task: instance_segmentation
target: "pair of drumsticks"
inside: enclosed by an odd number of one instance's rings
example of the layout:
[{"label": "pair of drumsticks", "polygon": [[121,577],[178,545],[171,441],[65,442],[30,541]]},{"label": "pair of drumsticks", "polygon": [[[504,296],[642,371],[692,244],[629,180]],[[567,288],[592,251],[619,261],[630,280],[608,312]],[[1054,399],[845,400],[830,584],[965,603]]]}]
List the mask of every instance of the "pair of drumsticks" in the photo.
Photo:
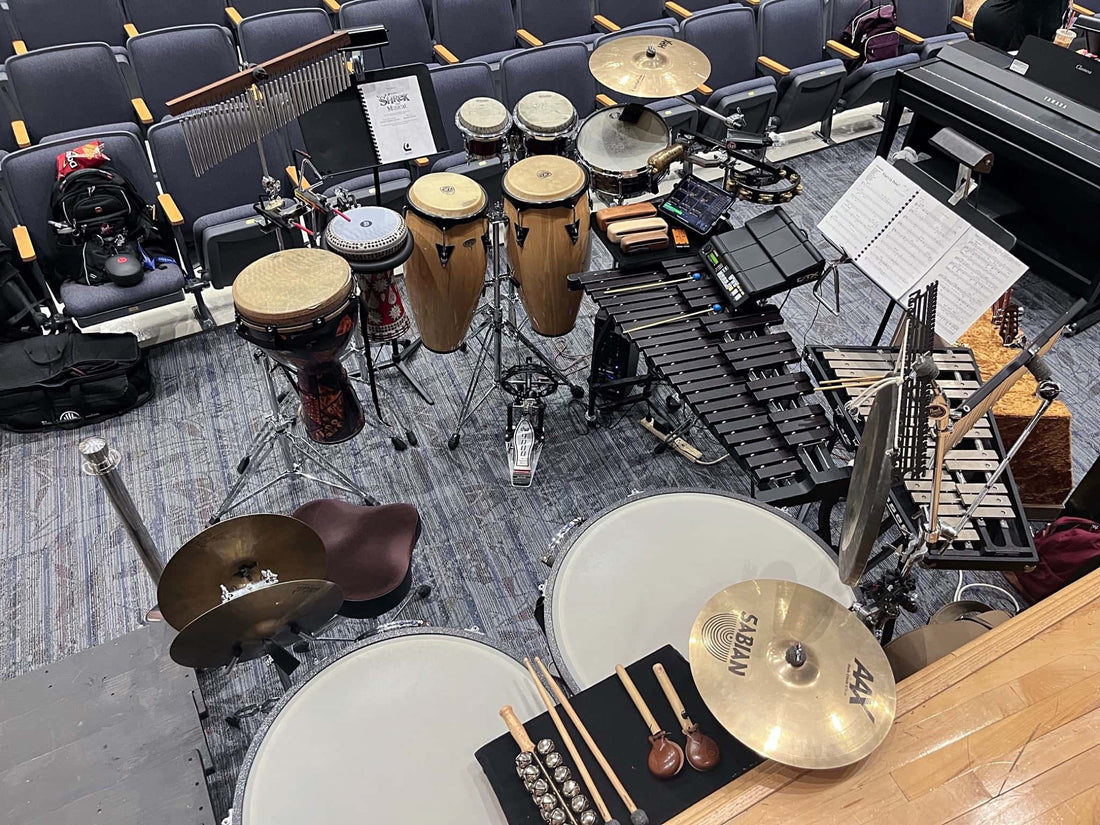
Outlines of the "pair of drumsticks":
[{"label": "pair of drumsticks", "polygon": [[[570,702],[540,659],[536,655],[535,663],[555,696],[570,718],[598,764],[630,813],[631,825],[648,825],[649,819],[645,812],[636,805],[584,725]],[[609,825],[619,825],[618,821],[613,819],[580,754],[571,735],[559,715],[553,701],[529,660],[525,658],[524,663],[530,674],[553,722],[577,768],[603,821]],[[500,714],[511,713],[511,708],[504,708]]]}]

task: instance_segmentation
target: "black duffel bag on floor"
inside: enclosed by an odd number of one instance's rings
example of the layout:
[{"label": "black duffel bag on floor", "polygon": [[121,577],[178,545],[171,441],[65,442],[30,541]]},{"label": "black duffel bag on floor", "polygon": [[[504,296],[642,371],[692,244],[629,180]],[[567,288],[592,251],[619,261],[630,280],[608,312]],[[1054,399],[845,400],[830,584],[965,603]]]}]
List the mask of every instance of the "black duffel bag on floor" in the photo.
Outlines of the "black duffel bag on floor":
[{"label": "black duffel bag on floor", "polygon": [[58,429],[73,429],[122,414],[148,401],[153,396],[153,381],[143,352],[133,334],[87,334],[74,332],[38,337],[0,345],[0,427],[17,432],[34,432]]}]

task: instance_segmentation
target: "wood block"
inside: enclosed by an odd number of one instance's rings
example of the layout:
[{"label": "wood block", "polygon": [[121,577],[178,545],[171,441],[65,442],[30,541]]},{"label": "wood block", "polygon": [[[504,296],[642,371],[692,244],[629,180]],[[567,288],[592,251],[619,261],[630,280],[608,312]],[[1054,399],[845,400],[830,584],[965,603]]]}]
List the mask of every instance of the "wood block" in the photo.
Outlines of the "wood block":
[{"label": "wood block", "polygon": [[[1025,508],[1060,506],[1073,487],[1071,444],[1071,412],[1060,399],[1052,404],[1010,465]],[[1037,383],[1030,374],[1025,374],[995,406],[993,412],[1006,450],[1012,446],[1032,416],[1038,404],[1035,394]],[[1003,346],[998,330],[992,325],[991,309],[961,337],[960,345],[971,347],[984,379],[988,379],[1018,354],[1019,350]]]}]

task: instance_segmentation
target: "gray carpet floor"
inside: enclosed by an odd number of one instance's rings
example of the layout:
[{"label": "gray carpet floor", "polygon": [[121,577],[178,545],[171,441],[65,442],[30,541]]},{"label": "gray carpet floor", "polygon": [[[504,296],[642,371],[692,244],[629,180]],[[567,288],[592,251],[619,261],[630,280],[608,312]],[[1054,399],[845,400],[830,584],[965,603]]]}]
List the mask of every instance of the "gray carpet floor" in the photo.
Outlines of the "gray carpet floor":
[{"label": "gray carpet floor", "polygon": [[[350,442],[324,453],[382,501],[412,501],[421,513],[425,527],[415,557],[417,578],[435,585],[431,599],[410,612],[436,626],[481,628],[491,640],[518,654],[545,651],[545,642],[533,617],[533,607],[547,570],[538,560],[551,538],[567,521],[593,513],[637,491],[692,485],[748,493],[747,477],[731,462],[699,468],[670,453],[653,457],[653,441],[628,414],[612,426],[586,431],[581,407],[562,390],[549,405],[547,445],[532,489],[510,487],[504,450],[504,403],[492,398],[473,417],[456,452],[445,445],[473,363],[473,354],[421,354],[410,365],[437,402],[427,407],[390,372],[381,382],[386,401],[417,433],[421,446],[398,455],[383,432],[369,429]],[[80,473],[76,444],[91,431],[23,436],[2,435],[0,473],[7,516],[0,526],[0,678],[10,678],[133,630],[155,598],[154,590],[95,480]],[[227,490],[234,467],[257,425],[262,395],[248,349],[228,327],[156,348],[149,353],[158,396],[143,408],[94,428],[123,454],[125,478],[155,540],[168,555],[201,529]],[[276,694],[278,684],[269,666],[252,662],[228,676],[206,672],[200,682],[212,712],[208,730],[216,765],[211,787],[219,816],[229,808],[236,774],[258,719],[247,719],[239,732],[219,721],[231,709]],[[853,269],[842,274],[842,313],[838,318],[821,311],[807,288],[792,294],[783,311],[797,343],[869,344],[886,299]],[[1074,418],[1074,463],[1078,479],[1097,454],[1100,428],[1099,328],[1060,344],[1051,360]],[[804,228],[811,229],[871,159],[876,140],[865,139],[797,159],[806,193],[786,207]],[[1018,289],[1025,331],[1039,331],[1070,303],[1065,292],[1028,275]],[[586,300],[575,332],[545,345],[561,366],[583,380],[592,334],[591,304]],[[325,492],[311,484],[281,485],[249,503],[245,511],[287,512]],[[920,587],[931,609],[949,599],[957,581],[952,573],[924,571]],[[340,647],[319,646],[293,678],[301,682]],[[698,432],[693,441],[713,457],[718,446]],[[736,217],[748,218],[761,208],[742,204]],[[923,621],[924,616],[911,616],[900,629]]]}]

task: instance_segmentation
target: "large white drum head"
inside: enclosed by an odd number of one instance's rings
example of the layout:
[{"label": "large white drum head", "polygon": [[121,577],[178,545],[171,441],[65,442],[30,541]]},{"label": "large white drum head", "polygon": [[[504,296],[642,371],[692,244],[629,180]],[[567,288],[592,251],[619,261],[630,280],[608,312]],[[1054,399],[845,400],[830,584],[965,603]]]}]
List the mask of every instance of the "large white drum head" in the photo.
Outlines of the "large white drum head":
[{"label": "large white drum head", "polygon": [[649,496],[621,504],[587,525],[557,561],[547,593],[547,629],[555,659],[574,689],[584,689],[611,675],[616,664],[629,664],[670,643],[687,658],[691,628],[700,609],[714,594],[732,584],[751,579],[781,579],[815,588],[848,608],[855,599],[851,590],[840,582],[836,563],[815,535],[775,509],[718,493],[677,491]]},{"label": "large white drum head", "polygon": [[343,823],[506,825],[506,819],[473,753],[507,730],[499,715],[499,708],[510,703],[522,720],[545,711],[523,666],[491,645],[462,636],[433,631],[405,634],[373,642],[327,665],[287,700],[256,738],[238,784],[234,813],[242,825],[329,825]]},{"label": "large white drum head", "polygon": [[577,139],[577,152],[590,167],[607,172],[627,172],[645,170],[650,156],[669,145],[670,141],[669,129],[660,116],[651,110],[643,109],[637,123],[628,123],[621,120],[625,106],[615,106],[596,111],[585,120],[580,129]]}]

